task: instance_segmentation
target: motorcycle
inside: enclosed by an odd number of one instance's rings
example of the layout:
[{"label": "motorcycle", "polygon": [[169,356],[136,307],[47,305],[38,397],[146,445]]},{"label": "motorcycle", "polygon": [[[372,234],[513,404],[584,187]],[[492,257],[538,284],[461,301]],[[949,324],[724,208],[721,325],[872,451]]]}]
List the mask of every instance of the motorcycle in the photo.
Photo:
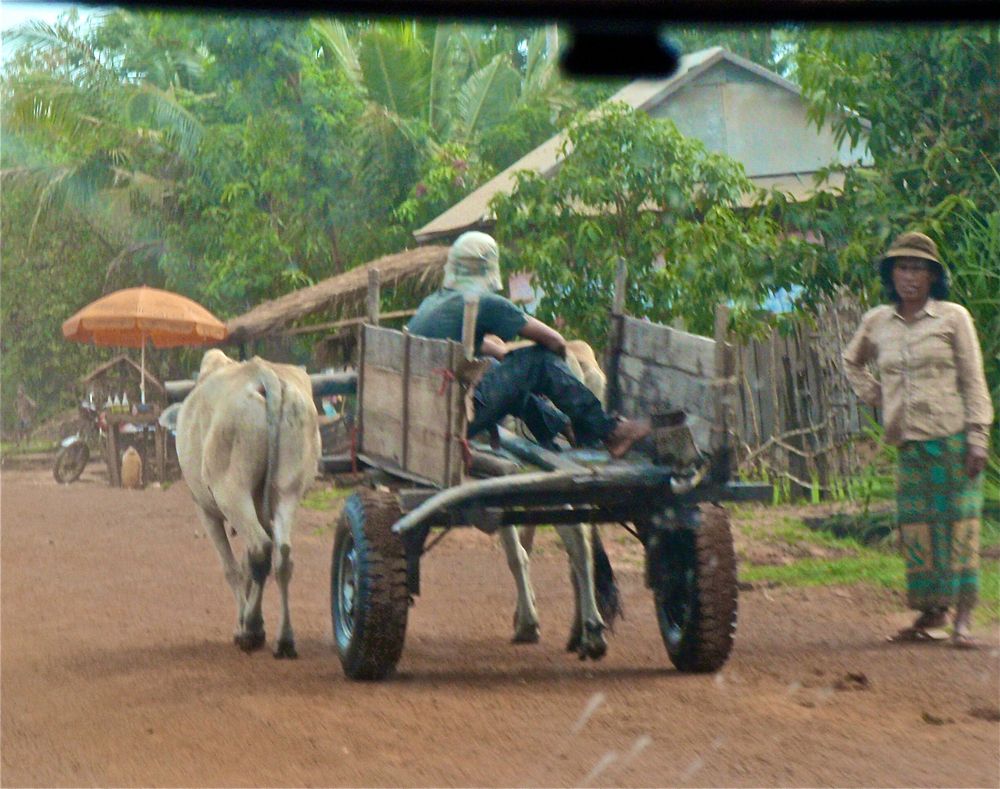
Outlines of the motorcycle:
[{"label": "motorcycle", "polygon": [[62,484],[68,484],[78,479],[89,461],[92,447],[98,447],[105,435],[106,425],[104,414],[92,401],[84,400],[79,404],[80,422],[80,429],[74,434],[67,437],[62,440],[54,462],[53,475],[56,481]]}]

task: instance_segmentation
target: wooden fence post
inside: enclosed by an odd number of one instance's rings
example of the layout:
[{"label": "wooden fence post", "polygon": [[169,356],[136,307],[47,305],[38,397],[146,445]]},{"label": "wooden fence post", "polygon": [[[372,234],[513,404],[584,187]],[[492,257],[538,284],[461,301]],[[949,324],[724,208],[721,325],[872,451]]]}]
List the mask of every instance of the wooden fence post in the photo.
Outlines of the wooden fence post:
[{"label": "wooden fence post", "polygon": [[401,420],[402,424],[401,437],[400,466],[408,470],[409,452],[410,414],[410,373],[411,351],[411,336],[408,330],[404,330],[403,367],[401,384],[402,410]]},{"label": "wooden fence post", "polygon": [[713,469],[713,477],[718,481],[728,481],[732,476],[733,458],[732,434],[734,425],[733,398],[735,366],[734,349],[730,343],[728,334],[729,310],[727,306],[721,304],[716,306],[714,324],[714,378],[713,382],[714,396],[714,416],[711,434],[711,449],[714,456]]},{"label": "wooden fence post", "polygon": [[380,321],[380,274],[379,270],[373,268],[368,270],[368,288],[366,302],[368,322],[372,325],[378,326]]},{"label": "wooden fence post", "polygon": [[[365,355],[365,324],[360,324],[358,328],[358,368],[359,372],[357,400],[357,417],[355,425],[355,451],[360,452],[364,445],[364,417],[365,373],[364,369]],[[366,311],[367,323],[377,327],[380,322],[380,273],[378,269],[368,269],[368,284],[366,298]]]},{"label": "wooden fence post", "polygon": [[616,272],[613,295],[612,315],[624,315],[626,310],[627,286],[627,265],[624,258],[618,257],[616,264]]},{"label": "wooden fence post", "polygon": [[606,397],[606,409],[610,412],[620,409],[621,403],[621,395],[619,379],[620,358],[623,340],[627,290],[627,265],[624,258],[619,257],[617,261],[608,339],[608,346],[605,356],[605,369],[607,378]]}]

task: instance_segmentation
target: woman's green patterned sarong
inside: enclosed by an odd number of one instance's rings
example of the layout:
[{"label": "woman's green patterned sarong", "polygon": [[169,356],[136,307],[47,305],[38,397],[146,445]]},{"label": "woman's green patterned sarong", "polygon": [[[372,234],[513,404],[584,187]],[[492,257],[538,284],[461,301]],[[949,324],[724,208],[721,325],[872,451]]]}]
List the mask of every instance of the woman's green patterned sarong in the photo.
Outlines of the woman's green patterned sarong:
[{"label": "woman's green patterned sarong", "polygon": [[966,441],[964,432],[947,438],[907,442],[900,448],[898,465],[897,516],[901,549],[906,566],[908,604],[912,609],[926,611],[962,605],[969,609],[977,602],[978,588],[980,522],[982,507],[982,474],[972,481],[965,472]]}]

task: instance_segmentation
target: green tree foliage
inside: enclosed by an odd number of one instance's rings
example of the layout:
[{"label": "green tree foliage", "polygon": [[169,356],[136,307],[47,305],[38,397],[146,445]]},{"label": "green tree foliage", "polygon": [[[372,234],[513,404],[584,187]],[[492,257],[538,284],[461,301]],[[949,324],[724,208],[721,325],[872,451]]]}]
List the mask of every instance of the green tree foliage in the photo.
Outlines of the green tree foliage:
[{"label": "green tree foliage", "polygon": [[[32,22],[16,33],[13,41],[22,44],[5,68],[3,86],[4,180],[28,183],[38,197],[32,228],[43,211],[79,211],[110,228],[122,214],[141,207],[159,210],[174,182],[172,176],[183,158],[192,156],[200,141],[204,128],[183,105],[186,76],[197,68],[193,61],[158,49],[148,50],[150,36],[156,38],[143,18],[113,14],[95,29],[84,28],[72,13],[54,26]],[[151,59],[146,65],[154,80],[135,70],[133,46],[146,47]],[[103,49],[102,40],[111,35],[119,43],[116,52]]]},{"label": "green tree foliage", "polygon": [[[147,234],[144,219],[162,211],[184,161],[197,147],[202,127],[181,105],[188,75],[195,70],[196,57],[171,57],[152,43],[159,39],[137,19],[113,14],[88,31],[72,12],[55,25],[29,24],[11,38],[19,46],[5,63],[2,85],[3,145],[0,154],[3,193],[2,330],[2,378],[4,391],[14,391],[14,383],[24,383],[41,405],[40,417],[71,401],[76,378],[107,353],[67,343],[61,336],[61,323],[83,305],[108,290],[144,282],[153,285],[164,284],[157,262],[161,244]],[[129,52],[147,46],[157,78],[147,80],[137,74]],[[101,45],[102,35],[113,35],[120,42],[116,57]],[[3,397],[3,424],[11,424],[13,398]]]},{"label": "green tree foliage", "polygon": [[[90,353],[59,340],[60,322],[103,291],[144,283],[188,294],[226,319],[280,294],[412,244],[411,231],[542,139],[556,131],[564,114],[580,105],[553,66],[558,42],[555,30],[385,22],[338,25],[292,17],[275,19],[118,11],[80,21],[72,12],[53,26],[31,23],[5,39],[2,91],[4,222],[4,296],[17,290],[18,307],[4,317],[4,383],[32,376],[27,360]],[[47,277],[50,265],[72,267],[72,287],[28,287],[31,270]],[[46,379],[48,388],[69,387],[79,368],[59,362],[64,379]],[[45,325],[22,331],[23,315],[45,316]]]},{"label": "green tree foliage", "polygon": [[778,227],[761,213],[740,208],[745,198],[756,191],[739,164],[724,155],[709,153],[699,141],[683,136],[670,121],[655,120],[626,106],[612,104],[571,124],[561,152],[566,158],[549,179],[532,172],[519,172],[515,192],[494,199],[498,234],[504,250],[503,261],[508,271],[529,270],[546,295],[540,307],[540,318],[564,321],[570,332],[601,345],[606,331],[617,258],[624,258],[629,270],[626,307],[633,314],[665,322],[681,317],[692,330],[711,334],[714,306],[721,301],[732,301],[743,324],[771,288],[789,284],[790,271],[780,261]]},{"label": "green tree foliage", "polygon": [[171,241],[162,265],[173,288],[199,294],[200,300],[224,316],[242,312],[260,302],[345,269],[358,260],[350,251],[352,228],[361,209],[354,200],[344,200],[352,185],[351,149],[356,137],[354,121],[361,110],[342,75],[321,67],[307,21],[289,20],[279,24],[253,18],[211,21],[188,19],[193,34],[212,55],[204,74],[198,110],[210,129],[198,153],[196,170],[182,184],[165,230]]},{"label": "green tree foliage", "polygon": [[109,255],[109,243],[73,213],[57,216],[44,214],[37,224],[32,242],[29,247],[27,229],[18,223],[34,214],[36,199],[32,191],[17,184],[4,188],[0,227],[3,239],[2,288],[0,292],[0,372],[3,389],[3,424],[8,428],[14,421],[14,391],[22,383],[39,405],[42,416],[69,401],[67,387],[102,358],[101,351],[68,342],[62,338],[61,325],[77,307],[101,295],[105,271],[95,271],[93,261],[106,260]]},{"label": "green tree foliage", "polygon": [[320,19],[311,25],[326,57],[340,66],[365,107],[361,116],[355,187],[368,196],[373,234],[391,238],[395,249],[407,244],[408,234],[556,131],[570,111],[580,106],[557,71],[558,33],[556,29],[505,28],[441,24],[430,26],[407,22],[351,25]]}]

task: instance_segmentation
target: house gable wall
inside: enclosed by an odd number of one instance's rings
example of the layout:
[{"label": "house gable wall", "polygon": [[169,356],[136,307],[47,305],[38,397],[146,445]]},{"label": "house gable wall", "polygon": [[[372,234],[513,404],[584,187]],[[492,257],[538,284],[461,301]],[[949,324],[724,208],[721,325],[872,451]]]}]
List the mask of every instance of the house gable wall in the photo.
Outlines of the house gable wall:
[{"label": "house gable wall", "polygon": [[834,156],[839,163],[852,164],[865,161],[863,145],[853,149],[847,139],[838,147],[829,123],[818,131],[808,118],[803,100],[795,93],[729,62],[721,62],[648,109],[653,118],[670,118],[683,134],[702,140],[710,151],[723,153],[743,163],[748,176],[757,177],[816,171],[831,164]]}]

